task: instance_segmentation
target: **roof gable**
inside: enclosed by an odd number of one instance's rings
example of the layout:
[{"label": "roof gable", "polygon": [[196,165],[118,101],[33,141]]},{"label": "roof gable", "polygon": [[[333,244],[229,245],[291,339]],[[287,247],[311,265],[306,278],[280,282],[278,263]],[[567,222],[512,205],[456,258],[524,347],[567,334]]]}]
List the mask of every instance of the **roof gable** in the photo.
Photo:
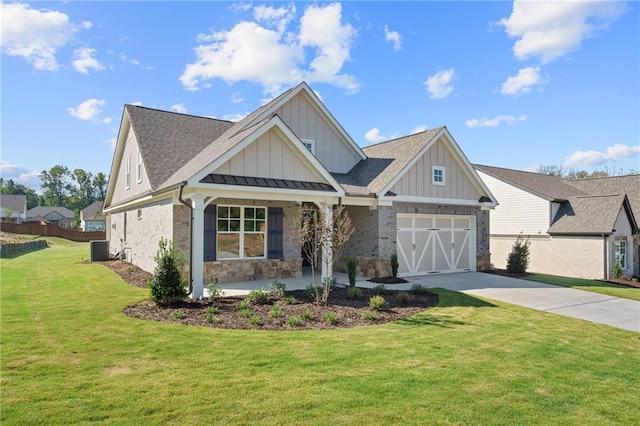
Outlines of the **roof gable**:
[{"label": "roof gable", "polygon": [[635,216],[640,216],[640,173],[634,175],[618,176],[595,178],[585,179],[569,180],[565,181],[570,185],[580,190],[593,195],[626,194],[632,210]]},{"label": "roof gable", "polygon": [[44,217],[52,213],[56,212],[63,217],[68,218],[74,218],[74,213],[66,207],[56,206],[55,207],[49,206],[37,206],[27,211],[27,218],[30,218],[39,216]]},{"label": "roof gable", "polygon": [[101,215],[103,203],[102,201],[97,201],[82,209],[80,213],[82,220],[104,220],[104,216],[102,213]]},{"label": "roof gable", "polygon": [[637,225],[630,209],[627,197],[623,195],[606,195],[602,196],[585,196],[571,197],[561,205],[548,231],[549,234],[608,235],[613,233],[619,214],[626,214],[632,229],[636,231]]},{"label": "roof gable", "polygon": [[16,194],[0,194],[0,207],[6,210],[11,210],[15,212],[24,212],[26,209],[27,200],[26,199],[26,195]]}]

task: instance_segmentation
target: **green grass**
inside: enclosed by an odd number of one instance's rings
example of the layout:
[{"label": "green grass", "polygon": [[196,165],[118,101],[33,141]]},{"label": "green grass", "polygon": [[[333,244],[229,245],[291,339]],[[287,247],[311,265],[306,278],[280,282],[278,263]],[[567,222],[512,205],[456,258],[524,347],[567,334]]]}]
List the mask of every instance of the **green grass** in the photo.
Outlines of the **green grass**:
[{"label": "green grass", "polygon": [[89,253],[88,243],[57,242],[50,248],[11,259],[0,259],[1,279],[1,425],[72,424],[101,422],[107,424],[482,424],[639,424],[640,334],[441,290],[441,306],[400,322],[377,326],[319,331],[274,332],[250,330],[233,331],[136,320],[121,313],[125,307],[148,297],[147,291],[124,284],[115,273],[100,265],[80,263]]},{"label": "green grass", "polygon": [[618,297],[640,301],[640,288],[627,287],[619,285],[611,284],[596,280],[581,279],[541,274],[536,273],[526,277],[525,279],[540,282],[551,284],[608,295]]}]

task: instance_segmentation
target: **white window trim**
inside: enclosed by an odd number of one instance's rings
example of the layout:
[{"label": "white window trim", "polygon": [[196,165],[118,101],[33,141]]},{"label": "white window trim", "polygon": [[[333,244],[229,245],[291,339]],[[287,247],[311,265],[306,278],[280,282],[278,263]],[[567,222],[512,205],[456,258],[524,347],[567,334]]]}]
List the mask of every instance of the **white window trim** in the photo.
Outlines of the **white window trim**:
[{"label": "white window trim", "polygon": [[620,247],[623,243],[624,245],[623,262],[622,261],[620,265],[622,269],[626,269],[627,267],[628,247],[627,240],[625,239],[617,239],[614,243],[614,263],[616,260],[616,258],[620,256]]},{"label": "white window trim", "polygon": [[131,175],[131,157],[127,156],[125,160],[125,189],[130,189]]},{"label": "white window trim", "polygon": [[314,140],[306,139],[302,139],[301,137],[301,140],[307,149],[309,149],[310,152],[315,155],[315,142]]},{"label": "white window trim", "polygon": [[[266,206],[240,205],[218,205],[218,209],[216,211],[216,251],[217,253],[219,247],[218,234],[239,234],[240,236],[238,257],[232,257],[228,258],[224,257],[218,257],[216,253],[216,260],[244,260],[267,259],[268,239],[268,209]],[[264,256],[256,257],[244,257],[244,237],[245,233],[244,229],[245,211],[246,208],[263,208],[265,212],[264,250],[263,248]],[[218,228],[218,214],[219,208],[227,208],[236,207],[240,208],[240,232],[230,231],[220,231]],[[260,232],[249,232],[249,234],[257,234]]]},{"label": "white window trim", "polygon": [[[431,175],[432,179],[432,184],[435,185],[444,186],[446,183],[446,168],[443,166],[434,166],[436,165],[432,166],[432,171]],[[435,172],[437,171],[441,171],[442,173],[442,181],[436,181],[435,178]]]},{"label": "white window trim", "polygon": [[142,181],[142,159],[139,148],[137,151],[137,160],[136,177],[137,183],[141,183]]}]

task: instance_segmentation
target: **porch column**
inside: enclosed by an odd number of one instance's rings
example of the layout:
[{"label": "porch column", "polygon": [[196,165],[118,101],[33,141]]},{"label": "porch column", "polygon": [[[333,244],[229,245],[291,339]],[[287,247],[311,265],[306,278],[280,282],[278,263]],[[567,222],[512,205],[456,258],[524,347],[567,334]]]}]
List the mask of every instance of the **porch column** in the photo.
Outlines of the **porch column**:
[{"label": "porch column", "polygon": [[325,279],[331,279],[333,275],[332,266],[333,268],[333,255],[332,240],[333,218],[333,210],[331,204],[323,204],[319,206],[322,210],[327,231],[322,249],[322,273],[321,275],[323,284]]},{"label": "porch column", "polygon": [[190,265],[192,272],[192,288],[191,299],[199,299],[203,297],[204,287],[204,208],[205,210],[204,196],[195,194],[191,197],[192,211],[193,217],[191,253],[192,265]]}]

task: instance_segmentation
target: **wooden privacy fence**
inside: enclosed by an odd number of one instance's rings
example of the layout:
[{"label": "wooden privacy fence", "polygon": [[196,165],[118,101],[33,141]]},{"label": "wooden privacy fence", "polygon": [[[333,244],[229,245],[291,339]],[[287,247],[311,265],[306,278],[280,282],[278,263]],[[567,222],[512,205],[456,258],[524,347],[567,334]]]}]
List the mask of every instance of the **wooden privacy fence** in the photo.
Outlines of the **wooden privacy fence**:
[{"label": "wooden privacy fence", "polygon": [[47,223],[31,222],[19,224],[2,222],[4,223],[0,223],[0,230],[8,233],[23,234],[58,237],[78,242],[88,242],[92,240],[102,240],[106,239],[106,233],[103,231],[95,231],[85,232],[78,230],[64,228],[54,224]]}]

